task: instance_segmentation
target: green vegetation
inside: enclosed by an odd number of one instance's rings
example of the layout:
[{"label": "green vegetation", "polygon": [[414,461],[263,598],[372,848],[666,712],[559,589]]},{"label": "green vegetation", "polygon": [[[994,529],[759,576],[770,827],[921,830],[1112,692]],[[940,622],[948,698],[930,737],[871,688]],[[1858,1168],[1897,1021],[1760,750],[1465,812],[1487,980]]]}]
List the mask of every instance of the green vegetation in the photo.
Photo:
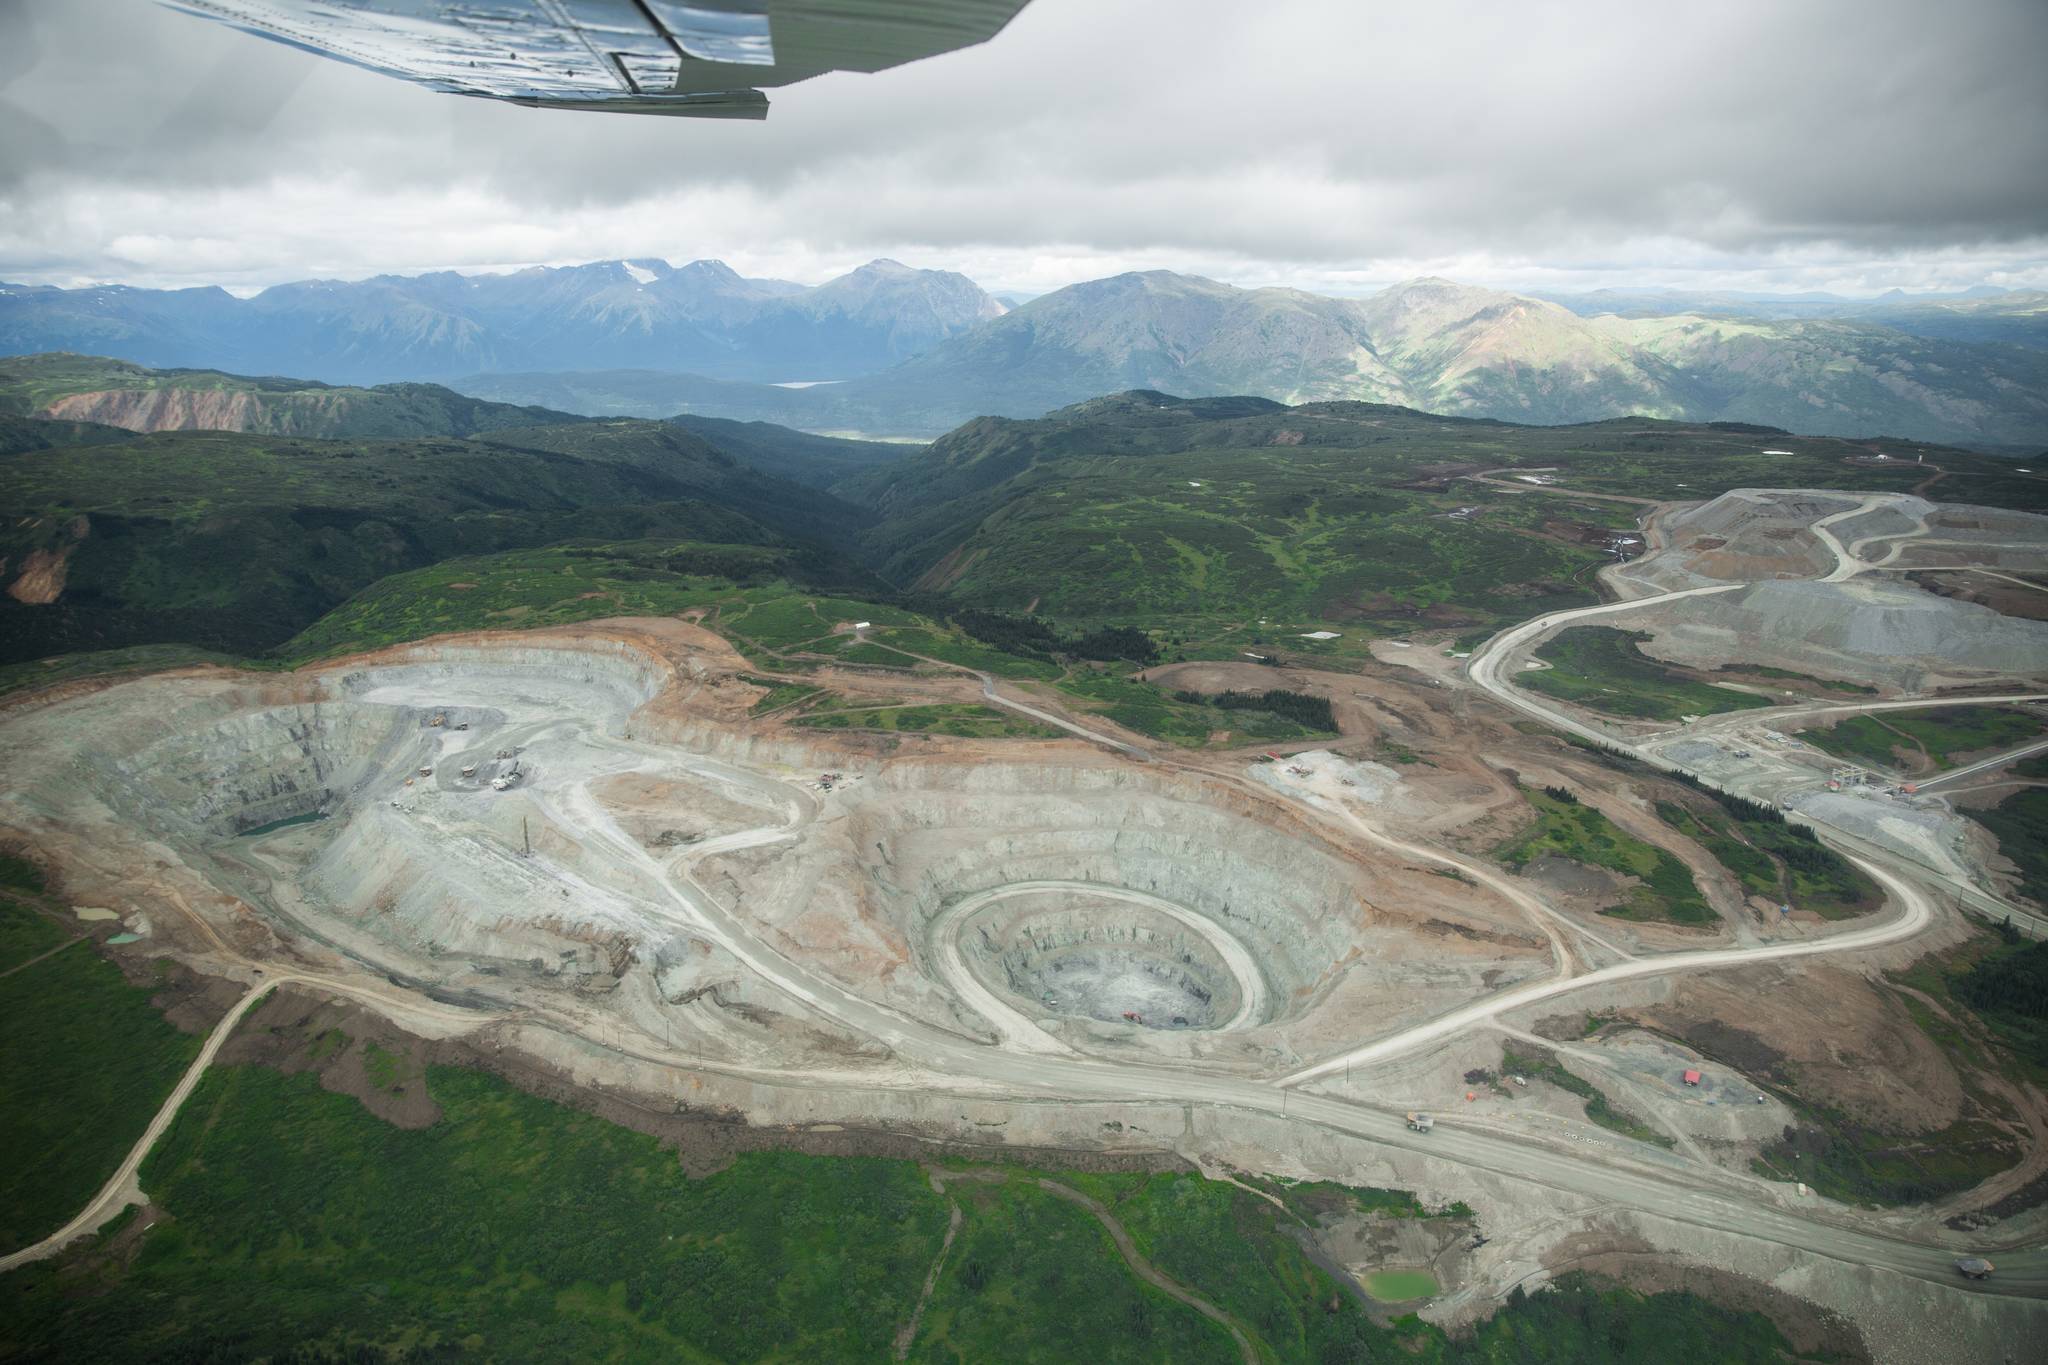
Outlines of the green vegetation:
[{"label": "green vegetation", "polygon": [[1644,654],[1638,645],[1651,637],[1647,633],[1602,626],[1572,626],[1539,648],[1550,668],[1516,673],[1514,680],[1519,686],[1612,715],[1661,720],[1773,705],[1770,699],[1700,682]]},{"label": "green vegetation", "polygon": [[1144,679],[1112,669],[1080,669],[1059,680],[1058,689],[1125,729],[1187,747],[1199,747],[1220,734],[1230,742],[1275,742],[1332,735],[1338,733],[1327,699],[1278,689],[1260,693],[1228,692],[1212,696],[1181,690],[1170,694]]},{"label": "green vegetation", "polygon": [[976,704],[937,704],[869,706],[844,706],[842,698],[840,706],[829,706],[809,711],[793,720],[797,726],[828,729],[858,729],[891,732],[919,732],[975,738],[1023,737],[1056,738],[1063,732],[1018,714]]},{"label": "green vegetation", "polygon": [[[13,1250],[47,1236],[78,1211],[113,1172],[199,1049],[200,1040],[180,1033],[150,1004],[150,989],[129,984],[114,964],[82,943],[0,976],[0,1148],[10,1155],[0,1173],[0,1250]],[[14,953],[64,935],[45,920],[46,931],[32,928],[25,917],[42,918],[23,905],[0,905],[5,941]]]},{"label": "green vegetation", "polygon": [[710,624],[737,642],[769,653],[806,649],[827,654],[853,641],[854,637],[842,629],[862,620],[881,626],[917,626],[923,619],[907,611],[870,602],[827,596],[808,596],[783,593],[763,596],[721,612]]},{"label": "green vegetation", "polygon": [[1965,756],[2019,746],[2042,736],[2042,718],[2026,711],[1988,706],[1950,706],[1853,716],[1828,727],[1802,731],[1799,737],[1826,752],[1851,761],[1918,775],[1958,766]]},{"label": "green vegetation", "polygon": [[1270,689],[1257,693],[1231,690],[1211,696],[1189,691],[1174,692],[1175,700],[1194,706],[1212,706],[1223,711],[1246,712],[1262,712],[1312,733],[1335,734],[1339,732],[1329,700],[1324,697],[1281,689]]},{"label": "green vegetation", "polygon": [[1745,891],[1835,920],[1864,913],[1882,904],[1882,891],[1851,863],[1821,843],[1809,828],[1789,824],[1778,811],[1725,795],[1711,808],[1659,800],[1655,808],[1661,820],[1698,842],[1740,881]]},{"label": "green vegetation", "polygon": [[77,935],[68,933],[48,916],[26,905],[0,897],[0,973],[7,972],[73,940]]},{"label": "green vegetation", "polygon": [[1981,956],[1949,982],[1954,996],[1970,1006],[1994,1033],[2032,1066],[2048,1071],[2048,941],[2025,945],[2016,933],[2007,932],[1999,947]]},{"label": "green vegetation", "polygon": [[1460,1200],[1436,1211],[1428,1208],[1410,1191],[1383,1187],[1350,1185],[1331,1181],[1294,1181],[1271,1179],[1259,1182],[1278,1197],[1297,1218],[1311,1222],[1328,1214],[1365,1213],[1388,1216],[1398,1219],[1471,1219],[1473,1211]]},{"label": "green vegetation", "polygon": [[1878,688],[1838,680],[1822,679],[1788,670],[1753,664],[1739,663],[1721,665],[1715,672],[1735,674],[1747,678],[1795,682],[1812,689],[1849,695],[1878,696]]},{"label": "green vegetation", "polygon": [[[1005,652],[944,628],[933,622],[920,626],[892,626],[877,630],[871,635],[880,645],[889,649],[1011,679],[1050,679],[1058,677],[1062,670],[1054,661]],[[917,658],[898,659],[899,666],[915,665]]]},{"label": "green vegetation", "polygon": [[1978,1113],[1934,1132],[1905,1135],[1870,1129],[1834,1107],[1791,1099],[1801,1124],[1789,1127],[1751,1163],[1754,1172],[1773,1179],[1802,1181],[1824,1197],[1873,1208],[1934,1201],[1970,1189],[2014,1164],[2020,1155],[2011,1139],[2007,1122]]},{"label": "green vegetation", "polygon": [[1793,1109],[1798,1119],[1751,1164],[1754,1171],[1771,1179],[1802,1181],[1829,1198],[1875,1207],[1932,1201],[1969,1189],[2014,1165],[2025,1153],[2012,1137],[2018,1121],[1998,1087],[1983,1084],[1987,1075],[2018,1083],[2038,1083],[2048,1072],[2048,1031],[2016,1012],[1996,1007],[1980,1013],[1965,1000],[1963,984],[1980,965],[1993,970],[2020,947],[2017,934],[1986,934],[1950,952],[1922,957],[1905,970],[1887,974],[1900,989],[1892,993],[1916,1025],[1953,1064],[1962,1083],[1963,1107],[1957,1119],[1936,1132],[1898,1133],[1875,1129],[1839,1109],[1802,1096],[1793,1067],[1771,1054],[1747,1069]]},{"label": "green vegetation", "polygon": [[[213,1358],[433,1357],[813,1361],[882,1358],[913,1308],[946,1228],[946,1203],[906,1161],[744,1154],[717,1174],[691,1180],[661,1142],[524,1094],[486,1074],[434,1067],[423,1076],[441,1117],[425,1130],[395,1129],[308,1076],[239,1066],[210,1071],[143,1172],[156,1203],[170,1215],[118,1256],[93,1254],[138,1235],[126,1219],[79,1255],[0,1278],[0,1354],[66,1354],[107,1361]],[[1394,1358],[1457,1365],[1527,1358],[1600,1364],[1655,1359],[1778,1362],[1785,1345],[1766,1319],[1676,1293],[1646,1297],[1573,1275],[1509,1305],[1460,1342],[1410,1316],[1385,1327],[1309,1258],[1290,1230],[1335,1213],[1415,1214],[1411,1195],[1327,1185],[1275,1186],[1289,1211],[1235,1185],[1178,1173],[1054,1177],[1104,1204],[1158,1269],[1229,1313],[1271,1362],[1361,1362]],[[1133,1277],[1096,1219],[1018,1170],[997,1170],[998,1179],[948,1182],[966,1220],[942,1266],[912,1351],[918,1360],[1235,1360],[1235,1348],[1221,1328]],[[355,1044],[332,1029],[308,1042],[322,1056]]]},{"label": "green vegetation", "polygon": [[1562,1065],[1553,1054],[1543,1050],[1517,1051],[1514,1044],[1504,1044],[1501,1067],[1503,1074],[1520,1074],[1533,1080],[1540,1079],[1583,1099],[1585,1116],[1598,1125],[1634,1140],[1669,1148],[1676,1144],[1673,1138],[1626,1111],[1616,1109],[1599,1089]]},{"label": "green vegetation", "polygon": [[[0,599],[0,663],[149,644],[183,644],[235,654],[267,651],[379,579],[453,558],[580,540],[614,542],[656,539],[723,545],[767,545],[785,537],[828,538],[848,532],[862,515],[825,495],[757,475],[671,427],[645,423],[633,441],[562,440],[580,453],[448,439],[325,441],[213,431],[164,432],[120,443],[23,452],[0,465],[0,500],[17,514],[0,531],[0,552],[11,564],[63,565],[61,596],[46,604]],[[813,557],[816,573],[863,575]],[[540,442],[552,428],[536,428],[520,437]],[[601,436],[609,424],[585,424]]]},{"label": "green vegetation", "polygon": [[819,695],[823,689],[809,684],[785,682],[767,678],[744,676],[742,680],[768,689],[765,695],[751,705],[750,713],[757,716],[780,710]]},{"label": "green vegetation", "polygon": [[[1175,447],[1126,459],[1132,431],[1076,423],[1040,437],[1024,423],[973,424],[919,456],[842,486],[842,491],[893,508],[890,519],[867,536],[866,549],[883,574],[968,604],[1014,614],[1035,608],[1061,621],[1162,626],[1202,635],[1239,629],[1232,653],[1259,643],[1249,628],[1256,617],[1331,625],[1357,642],[1375,632],[1463,622],[1494,623],[1593,599],[1582,579],[1604,559],[1597,551],[1487,516],[1451,521],[1445,515],[1460,505],[1501,503],[1489,490],[1425,491],[1400,489],[1410,458],[1393,452],[1253,446],[1228,426],[1210,432],[1214,444]],[[1037,446],[1035,461],[989,487],[980,480],[1016,459],[1007,447],[1018,440]],[[1324,652],[1298,636],[1316,624],[1270,633],[1289,650]],[[956,472],[962,445],[980,437],[991,449]],[[1060,444],[1063,458],[1046,459],[1046,443]]]},{"label": "green vegetation", "polygon": [[[289,654],[465,626],[489,609],[502,626],[695,601],[631,546],[770,546],[792,557],[780,575],[793,589],[907,603],[930,638],[898,641],[903,650],[1008,676],[1053,679],[1063,659],[1299,658],[1344,665],[1386,632],[1457,630],[1465,643],[1507,622],[1590,599],[1602,531],[1633,523],[1632,511],[1558,492],[1511,493],[1447,474],[1461,468],[1557,467],[1560,480],[1654,496],[1702,497],[1788,468],[1787,459],[1758,457],[1762,429],[1627,421],[1554,429],[1448,419],[1372,405],[1111,396],[1027,422],[983,418],[913,455],[743,423],[568,420],[558,413],[490,405],[421,384],[352,389],[61,357],[0,363],[0,441],[11,442],[0,495],[19,515],[0,531],[0,559],[34,568],[53,603],[0,599],[0,667],[66,655],[53,673],[0,675],[0,686],[176,660],[120,652],[178,645],[228,658],[264,655],[380,581],[445,562],[577,544],[616,556],[575,611],[524,594],[474,612],[445,600],[448,575],[397,580],[318,633]],[[64,393],[164,389],[223,395],[261,410],[258,432],[170,431],[141,436],[89,423],[30,423],[16,415]],[[1857,464],[1867,447],[1801,438],[1789,463],[1815,486],[1893,487],[1923,476],[1907,464]],[[1942,450],[1945,495],[1990,505],[2034,507],[2041,489],[1993,460]],[[1691,678],[1681,681],[1615,650],[1613,695],[1655,694],[1651,708],[1753,705]],[[1039,622],[1044,640],[990,638],[1001,617]],[[837,470],[833,493],[776,476],[779,470],[819,481]],[[804,642],[749,635],[766,656]],[[913,585],[917,597],[893,597],[882,582]],[[1529,685],[1559,685],[1559,669]]]},{"label": "green vegetation", "polygon": [[1550,788],[1540,792],[1523,789],[1538,818],[1533,826],[1497,848],[1495,856],[1518,872],[1547,853],[1640,879],[1623,903],[1606,909],[1602,913],[1625,919],[1666,921],[1681,924],[1711,924],[1716,918],[1686,866],[1674,856],[1619,829],[1606,816],[1561,789]]},{"label": "green vegetation", "polygon": [[31,860],[16,854],[0,853],[0,889],[39,894],[46,890],[45,880],[39,867]]},{"label": "green vegetation", "polygon": [[144,1184],[175,1220],[148,1232],[143,1253],[124,1274],[103,1267],[36,1268],[3,1281],[7,1345],[105,1360],[460,1351],[488,1358],[842,1359],[883,1357],[896,1324],[906,1318],[944,1229],[944,1212],[909,1163],[747,1154],[718,1175],[691,1181],[661,1142],[527,1096],[484,1074],[438,1068],[427,1074],[442,1119],[421,1132],[392,1128],[308,1076],[231,1066],[210,1071],[145,1169]]},{"label": "green vegetation", "polygon": [[1966,814],[1988,829],[1998,841],[1998,851],[2018,868],[2020,893],[2040,905],[2048,906],[2048,790],[2027,787],[2006,797],[1994,807],[1965,810]]},{"label": "green vegetation", "polygon": [[948,1186],[967,1218],[929,1303],[911,1359],[922,1361],[1211,1361],[1224,1365],[1241,1358],[1227,1331],[1139,1280],[1126,1270],[1108,1234],[1089,1212],[1025,1180],[1015,1178],[992,1183],[960,1182]]},{"label": "green vegetation", "polygon": [[800,572],[785,552],[765,547],[712,545],[689,542],[642,541],[604,544],[574,544],[444,560],[429,567],[384,578],[325,616],[279,649],[280,657],[299,662],[377,648],[446,632],[553,625],[611,616],[664,615],[716,604],[785,597],[793,591],[784,577]]}]

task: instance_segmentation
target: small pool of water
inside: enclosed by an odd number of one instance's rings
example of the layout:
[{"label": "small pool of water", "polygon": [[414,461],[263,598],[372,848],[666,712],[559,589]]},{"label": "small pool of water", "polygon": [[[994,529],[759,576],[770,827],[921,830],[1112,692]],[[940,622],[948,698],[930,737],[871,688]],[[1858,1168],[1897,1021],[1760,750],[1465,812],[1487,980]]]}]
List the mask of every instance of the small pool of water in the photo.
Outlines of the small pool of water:
[{"label": "small pool of water", "polygon": [[125,932],[109,937],[106,942],[110,945],[121,945],[140,941],[142,936],[131,932]]},{"label": "small pool of water", "polygon": [[1375,1300],[1391,1303],[1432,1297],[1439,1292],[1439,1284],[1428,1271],[1416,1269],[1390,1269],[1373,1272],[1363,1277],[1362,1284],[1367,1294]]},{"label": "small pool of water", "polygon": [[268,823],[243,831],[239,837],[256,837],[266,835],[293,826],[315,822],[327,818],[327,811],[315,810]]}]

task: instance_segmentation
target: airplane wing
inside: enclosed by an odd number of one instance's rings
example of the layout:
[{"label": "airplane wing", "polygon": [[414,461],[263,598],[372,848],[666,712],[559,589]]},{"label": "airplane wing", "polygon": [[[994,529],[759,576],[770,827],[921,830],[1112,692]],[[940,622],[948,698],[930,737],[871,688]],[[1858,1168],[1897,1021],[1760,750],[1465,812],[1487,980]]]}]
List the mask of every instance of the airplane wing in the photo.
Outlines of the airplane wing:
[{"label": "airplane wing", "polygon": [[248,32],[445,92],[505,100],[532,107],[757,119],[765,117],[768,101],[761,87],[783,86],[830,71],[873,72],[984,42],[1000,31],[1029,0],[555,0],[159,0],[171,8],[225,23]]}]

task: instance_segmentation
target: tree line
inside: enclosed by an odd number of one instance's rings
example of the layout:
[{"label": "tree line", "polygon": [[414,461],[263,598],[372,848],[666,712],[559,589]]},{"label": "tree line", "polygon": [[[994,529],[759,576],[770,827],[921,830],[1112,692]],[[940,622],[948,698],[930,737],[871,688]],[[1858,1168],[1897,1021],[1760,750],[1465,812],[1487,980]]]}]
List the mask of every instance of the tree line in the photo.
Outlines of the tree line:
[{"label": "tree line", "polygon": [[1063,634],[1042,618],[971,608],[953,608],[943,613],[971,637],[1008,653],[1044,657],[1057,655],[1105,662],[1124,661],[1144,665],[1159,659],[1159,647],[1145,631],[1131,626],[1107,626],[1076,634]]},{"label": "tree line", "polygon": [[1193,705],[1208,705],[1227,710],[1255,710],[1273,713],[1310,729],[1334,733],[1338,730],[1330,701],[1324,697],[1282,689],[1271,689],[1261,692],[1230,690],[1213,695],[1187,690],[1175,691],[1175,699]]}]

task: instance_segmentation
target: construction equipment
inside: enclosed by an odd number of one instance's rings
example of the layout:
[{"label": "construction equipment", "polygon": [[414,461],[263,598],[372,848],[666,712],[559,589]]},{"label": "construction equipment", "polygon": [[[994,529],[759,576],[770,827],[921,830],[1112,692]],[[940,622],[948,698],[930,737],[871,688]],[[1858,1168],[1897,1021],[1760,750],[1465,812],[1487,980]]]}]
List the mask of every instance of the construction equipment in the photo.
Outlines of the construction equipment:
[{"label": "construction equipment", "polygon": [[1410,1111],[1406,1115],[1407,1125],[1411,1130],[1426,1134],[1433,1130],[1434,1120],[1429,1113]]},{"label": "construction equipment", "polygon": [[436,713],[429,722],[430,728],[439,728],[446,725],[446,717],[445,713]]},{"label": "construction equipment", "polygon": [[1127,1022],[1142,1023],[1142,1019],[1141,1015],[1134,1011],[1122,1011],[1122,1016]]},{"label": "construction equipment", "polygon": [[1989,1278],[1995,1268],[1991,1262],[1981,1257],[1966,1257],[1955,1260],[1954,1265],[1958,1272],[1968,1279],[1981,1280]]},{"label": "construction equipment", "polygon": [[434,769],[430,766],[423,766],[418,771],[420,777],[431,777]]},{"label": "construction equipment", "polygon": [[461,770],[461,776],[465,778],[473,778],[476,773],[478,765],[474,763],[464,766]]}]

